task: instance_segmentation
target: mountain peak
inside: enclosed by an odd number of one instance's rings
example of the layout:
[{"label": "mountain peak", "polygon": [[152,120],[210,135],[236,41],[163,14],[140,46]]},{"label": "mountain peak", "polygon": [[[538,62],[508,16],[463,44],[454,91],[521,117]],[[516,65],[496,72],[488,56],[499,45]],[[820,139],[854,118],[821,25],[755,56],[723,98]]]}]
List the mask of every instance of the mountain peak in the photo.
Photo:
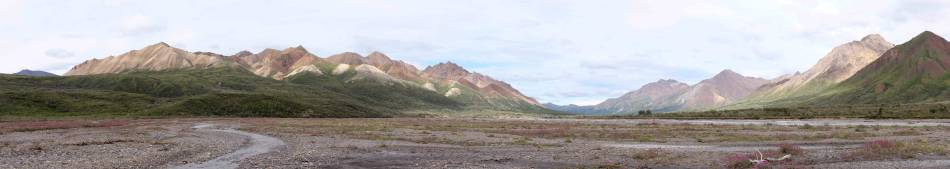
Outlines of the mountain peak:
[{"label": "mountain peak", "polygon": [[165,48],[172,48],[171,46],[164,42],[161,42],[151,45],[145,47],[146,49],[151,48],[156,48],[160,49]]},{"label": "mountain peak", "polygon": [[392,61],[392,59],[385,54],[377,51],[374,51],[365,57],[370,60],[379,60]]},{"label": "mountain peak", "polygon": [[293,47],[286,49],[287,50],[297,51],[308,52],[306,48],[305,48],[301,45],[297,45],[299,46]]},{"label": "mountain peak", "polygon": [[357,53],[351,52],[344,52],[342,53],[333,55],[327,58],[327,60],[331,63],[340,64],[357,65],[364,64],[364,57],[361,55]]},{"label": "mountain peak", "polygon": [[435,77],[439,79],[451,79],[453,80],[470,75],[471,73],[465,69],[458,65],[449,61],[426,67],[423,71],[423,75],[431,77]]},{"label": "mountain peak", "polygon": [[925,31],[918,35],[919,36],[936,36],[940,37],[934,33],[930,31]]},{"label": "mountain peak", "polygon": [[921,33],[913,38],[912,38],[911,42],[917,42],[921,41],[928,42],[936,41],[941,42],[945,42],[946,40],[938,35],[930,31],[925,31]]},{"label": "mountain peak", "polygon": [[886,40],[879,34],[870,34],[868,35],[867,35],[860,40],[862,42],[886,42]]},{"label": "mountain peak", "polygon": [[730,69],[724,69],[716,75],[715,74],[714,78],[717,77],[736,76],[742,76],[742,75],[737,73]]},{"label": "mountain peak", "polygon": [[432,66],[427,67],[426,70],[431,69],[450,70],[462,70],[466,72],[469,72],[462,67],[450,61],[446,61],[448,62],[442,62]]},{"label": "mountain peak", "polygon": [[657,81],[652,83],[670,84],[679,83],[682,83],[674,79],[660,79]]},{"label": "mountain peak", "polygon": [[249,51],[245,50],[243,50],[239,52],[234,54],[234,55],[231,56],[241,57],[246,56],[253,55],[253,53]]},{"label": "mountain peak", "polygon": [[383,53],[376,51],[371,52],[368,56],[367,54],[367,58],[371,58],[380,57],[381,59],[390,60],[391,60],[388,56]]}]

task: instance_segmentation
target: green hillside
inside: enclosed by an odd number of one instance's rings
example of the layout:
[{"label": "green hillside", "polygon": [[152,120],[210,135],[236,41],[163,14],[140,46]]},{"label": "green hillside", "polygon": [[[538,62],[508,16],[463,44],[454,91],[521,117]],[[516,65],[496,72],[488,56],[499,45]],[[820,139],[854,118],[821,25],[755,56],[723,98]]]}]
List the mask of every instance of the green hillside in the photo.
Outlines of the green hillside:
[{"label": "green hillside", "polygon": [[[455,113],[500,112],[538,114],[551,114],[555,112],[512,99],[483,97],[469,88],[463,88],[462,96],[444,97],[443,92],[434,92],[423,88],[413,82],[383,81],[368,79],[352,80],[356,73],[351,71],[338,75],[316,75],[308,72],[295,75],[282,80],[276,80],[255,75],[244,69],[233,67],[222,68],[132,72],[117,74],[53,77],[35,77],[16,75],[0,75],[0,116],[56,117],[71,116],[117,116],[140,117],[188,116],[265,117],[388,117],[408,115],[416,115],[420,112],[443,115]],[[330,68],[321,64],[321,70]]]},{"label": "green hillside", "polygon": [[906,43],[899,45],[886,53],[880,58],[863,69],[847,80],[814,99],[809,100],[805,104],[834,104],[903,103],[932,102],[945,101],[950,98],[950,60],[950,43],[944,39],[931,32],[924,32]]},{"label": "green hillside", "polygon": [[776,97],[751,97],[741,102],[721,108],[723,110],[731,110],[770,107],[776,108],[783,107],[804,107],[827,106],[840,107],[850,105],[885,105],[920,103],[930,103],[941,102],[950,100],[950,47],[950,43],[930,31],[924,32],[907,42],[896,46],[886,52],[882,56],[841,83],[825,85],[806,85],[804,90],[794,93],[789,93]]},{"label": "green hillside", "polygon": [[214,68],[216,69],[183,70],[58,77],[33,77],[14,75],[0,75],[0,115],[11,116],[62,116],[85,115],[120,116],[227,116],[286,117],[385,117],[398,115],[402,112],[422,109],[444,111],[460,110],[463,106],[459,102],[443,97],[435,93],[409,86],[389,85],[355,82],[344,85],[337,79],[331,77],[302,74],[283,81],[260,77],[240,68]]}]

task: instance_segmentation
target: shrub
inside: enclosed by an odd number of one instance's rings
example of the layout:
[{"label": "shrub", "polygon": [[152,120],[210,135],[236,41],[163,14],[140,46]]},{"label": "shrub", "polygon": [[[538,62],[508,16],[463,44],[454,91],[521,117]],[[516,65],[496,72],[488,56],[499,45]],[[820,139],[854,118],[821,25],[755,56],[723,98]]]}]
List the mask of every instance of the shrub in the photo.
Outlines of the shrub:
[{"label": "shrub", "polygon": [[808,124],[805,124],[801,126],[800,125],[799,129],[803,129],[808,130],[814,129],[816,128],[812,125]]},{"label": "shrub", "polygon": [[668,152],[662,152],[661,150],[657,149],[647,149],[649,150],[641,151],[637,152],[632,155],[632,158],[639,160],[644,160],[657,158],[661,156],[663,154]]},{"label": "shrub", "polygon": [[746,169],[754,167],[753,165],[749,160],[753,158],[748,154],[744,153],[736,153],[738,154],[733,154],[724,159],[724,163],[725,163],[724,167],[726,168],[733,169]]},{"label": "shrub", "polygon": [[797,156],[805,154],[804,153],[804,151],[800,146],[792,144],[784,143],[778,145],[779,149],[779,152],[783,154],[789,154]]}]

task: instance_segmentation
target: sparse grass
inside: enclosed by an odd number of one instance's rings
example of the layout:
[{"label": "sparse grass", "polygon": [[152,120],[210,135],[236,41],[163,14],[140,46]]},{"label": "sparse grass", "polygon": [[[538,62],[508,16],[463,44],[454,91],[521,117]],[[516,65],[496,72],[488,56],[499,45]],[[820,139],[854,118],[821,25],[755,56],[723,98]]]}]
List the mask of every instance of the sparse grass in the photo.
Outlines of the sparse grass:
[{"label": "sparse grass", "polygon": [[131,142],[137,142],[133,140],[119,139],[115,139],[115,140],[95,141],[86,141],[77,143],[69,144],[67,145],[79,146],[98,145],[104,145],[120,143]]},{"label": "sparse grass", "polygon": [[724,168],[735,169],[747,169],[755,167],[755,166],[748,160],[753,158],[749,154],[743,153],[737,153],[729,156],[723,159],[723,166]]},{"label": "sparse grass", "polygon": [[641,151],[637,151],[631,155],[631,158],[638,160],[646,160],[655,159],[660,157],[669,152],[664,152],[663,150],[657,149],[648,149]]},{"label": "sparse grass", "polygon": [[784,143],[778,145],[779,149],[779,152],[783,154],[788,154],[796,156],[800,156],[805,154],[805,151],[800,146],[793,144]]},{"label": "sparse grass", "polygon": [[736,105],[724,108],[728,110],[688,111],[684,112],[664,113],[655,113],[649,116],[637,116],[635,113],[626,115],[604,116],[588,116],[583,118],[628,118],[635,119],[648,118],[691,119],[809,119],[832,118],[858,118],[881,119],[946,119],[950,118],[950,113],[947,111],[950,106],[950,102],[943,101],[941,102],[923,101],[919,103],[901,104],[894,102],[884,102],[885,104],[837,104],[833,105],[821,104],[809,104],[775,105],[769,108],[746,108]]},{"label": "sparse grass", "polygon": [[127,125],[132,122],[129,120],[102,120],[98,121],[82,120],[50,120],[48,121],[36,121],[14,122],[0,123],[0,133],[11,132],[26,132],[46,130],[63,129],[76,128],[99,127],[105,127],[122,126]]},{"label": "sparse grass", "polygon": [[815,129],[815,127],[809,124],[805,124],[801,126],[800,125],[799,129],[806,130],[811,130]]},{"label": "sparse grass", "polygon": [[[618,124],[590,124],[570,122],[552,122],[521,120],[454,119],[401,118],[391,119],[301,119],[279,120],[241,120],[250,123],[277,123],[272,125],[262,125],[254,130],[269,131],[278,131],[296,133],[310,133],[317,129],[322,133],[347,135],[353,138],[360,138],[376,140],[383,139],[399,139],[399,134],[386,134],[397,128],[416,130],[423,136],[427,136],[436,130],[450,133],[477,132],[485,133],[491,138],[497,138],[501,135],[513,135],[521,137],[567,140],[573,142],[578,138],[593,140],[627,141],[640,142],[666,142],[686,139],[691,140],[701,140],[705,143],[753,141],[810,141],[830,139],[859,140],[870,137],[875,137],[899,135],[920,135],[925,134],[920,132],[913,133],[904,131],[908,127],[874,127],[880,130],[869,130],[865,132],[855,132],[851,127],[817,126],[802,130],[800,126],[787,126],[775,125],[771,126],[739,125],[651,124],[622,125]],[[947,129],[947,127],[934,127],[931,129]],[[433,143],[430,139],[422,142]],[[457,142],[453,144],[462,144],[461,140]],[[417,138],[410,141],[419,141]]]},{"label": "sparse grass", "polygon": [[844,159],[853,161],[862,160],[879,160],[899,158],[907,159],[914,158],[918,155],[931,154],[944,155],[948,154],[947,145],[936,144],[926,140],[904,141],[875,140],[865,144],[861,147],[854,150],[844,155]]},{"label": "sparse grass", "polygon": [[777,165],[788,165],[792,160],[787,160],[771,162],[767,162],[755,164],[750,161],[750,160],[762,158],[762,159],[773,158],[778,158],[783,156],[787,154],[778,151],[759,151],[755,152],[735,153],[728,156],[722,160],[722,167],[732,169],[764,169],[771,168]]},{"label": "sparse grass", "polygon": [[510,143],[517,145],[533,145],[535,144],[531,142],[532,140],[530,138],[526,137],[518,137],[520,138],[516,138]]},{"label": "sparse grass", "polygon": [[921,135],[924,134],[920,132],[915,130],[912,128],[909,129],[906,129],[892,132],[892,135],[903,136]]}]

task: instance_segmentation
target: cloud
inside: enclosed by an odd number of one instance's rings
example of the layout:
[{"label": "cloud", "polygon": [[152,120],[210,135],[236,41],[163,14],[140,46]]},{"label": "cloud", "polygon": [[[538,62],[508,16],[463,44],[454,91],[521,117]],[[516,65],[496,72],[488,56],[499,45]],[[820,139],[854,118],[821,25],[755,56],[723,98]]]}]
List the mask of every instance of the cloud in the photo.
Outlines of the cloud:
[{"label": "cloud", "polygon": [[50,57],[57,58],[70,58],[74,56],[75,56],[75,54],[64,49],[56,48],[58,49],[50,49],[45,52],[45,55]]},{"label": "cloud", "polygon": [[166,25],[158,21],[152,17],[147,16],[143,15],[133,15],[122,18],[121,22],[121,30],[123,36],[134,36],[151,34],[164,31],[166,29]]}]

